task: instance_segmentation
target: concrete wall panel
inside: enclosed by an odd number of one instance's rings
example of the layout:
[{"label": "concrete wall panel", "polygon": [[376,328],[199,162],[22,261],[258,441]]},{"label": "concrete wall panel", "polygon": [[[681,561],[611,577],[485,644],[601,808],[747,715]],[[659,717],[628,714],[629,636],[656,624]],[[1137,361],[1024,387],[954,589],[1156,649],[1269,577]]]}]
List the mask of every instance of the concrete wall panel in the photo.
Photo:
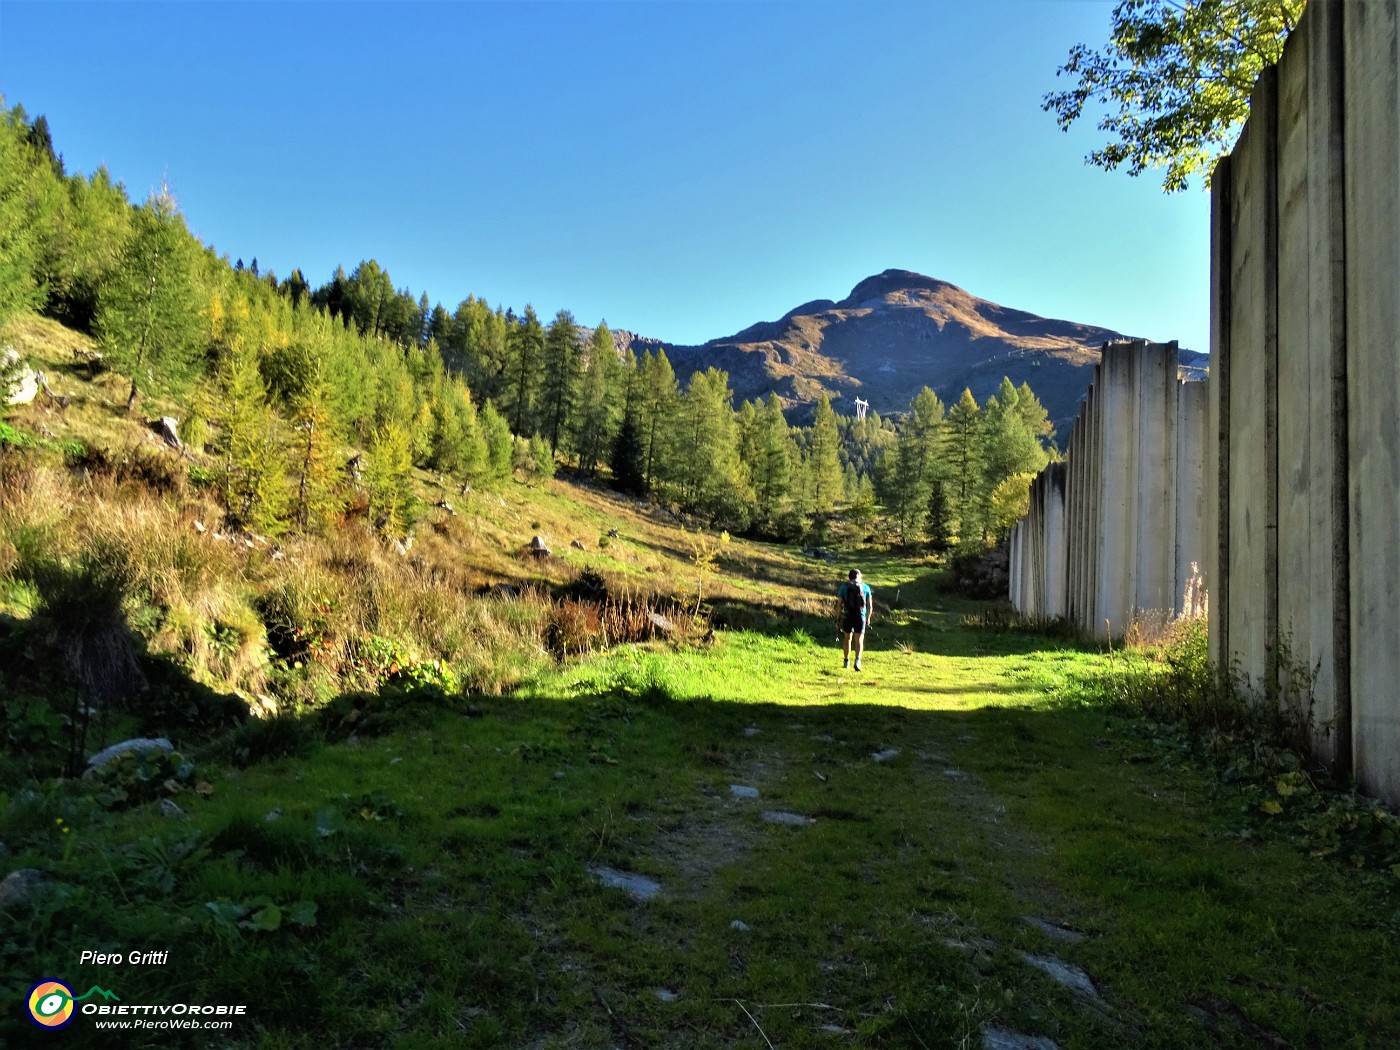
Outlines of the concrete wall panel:
[{"label": "concrete wall panel", "polygon": [[1231,211],[1234,158],[1228,155],[1217,162],[1211,184],[1210,347],[1211,364],[1207,389],[1208,405],[1206,463],[1206,485],[1209,509],[1205,525],[1207,536],[1205,574],[1211,597],[1209,657],[1218,667],[1227,663],[1231,645],[1229,634],[1231,598],[1229,580],[1230,521],[1229,426],[1231,359],[1233,248],[1230,238],[1234,226]]},{"label": "concrete wall panel", "polygon": [[[1281,685],[1290,685],[1297,670],[1313,671],[1314,718],[1322,725],[1332,725],[1338,716],[1334,640],[1336,582],[1333,557],[1336,526],[1332,490],[1335,469],[1332,342],[1343,288],[1333,271],[1332,248],[1342,238],[1338,151],[1320,147],[1340,136],[1327,66],[1334,28],[1327,18],[1303,22],[1292,38],[1290,53],[1302,59],[1279,65],[1278,193],[1278,393],[1278,631],[1288,666],[1283,668]],[[1319,740],[1319,749],[1326,761],[1337,762],[1344,750],[1330,733]]]},{"label": "concrete wall panel", "polygon": [[1229,648],[1222,656],[1237,666],[1254,686],[1265,686],[1271,679],[1276,605],[1273,574],[1276,522],[1274,471],[1276,466],[1273,398],[1276,390],[1277,262],[1275,139],[1276,77],[1268,70],[1254,91],[1250,120],[1235,151],[1229,184],[1231,311],[1227,317],[1230,366],[1228,402],[1229,440],[1225,455],[1230,487],[1228,556],[1225,560],[1231,598],[1227,607]]},{"label": "concrete wall panel", "polygon": [[[1064,616],[1086,633],[1100,638],[1125,633],[1135,613],[1150,610],[1178,611],[1190,565],[1203,560],[1203,535],[1199,527],[1199,501],[1204,482],[1205,399],[1199,383],[1187,384],[1195,393],[1185,398],[1177,374],[1177,345],[1131,343],[1105,346],[1084,404],[1071,429],[1065,462],[1049,465],[1032,483],[1029,512],[1012,535],[1011,594],[1018,609],[1032,616]],[[1184,491],[1193,505],[1188,512],[1178,506]],[[1188,421],[1182,421],[1182,405],[1196,406]]]},{"label": "concrete wall panel", "polygon": [[1346,368],[1348,377],[1350,552],[1352,738],[1356,777],[1363,790],[1400,800],[1400,557],[1395,528],[1400,518],[1400,269],[1400,93],[1397,89],[1397,21],[1395,3],[1343,4],[1344,119],[1346,238]]},{"label": "concrete wall panel", "polygon": [[1208,382],[1177,383],[1175,490],[1166,508],[1175,514],[1174,542],[1171,546],[1170,577],[1174,583],[1169,605],[1178,613],[1198,614],[1204,610],[1187,608],[1183,604],[1186,584],[1195,575],[1203,576],[1209,535],[1206,518],[1207,496],[1206,454],[1208,434]]}]

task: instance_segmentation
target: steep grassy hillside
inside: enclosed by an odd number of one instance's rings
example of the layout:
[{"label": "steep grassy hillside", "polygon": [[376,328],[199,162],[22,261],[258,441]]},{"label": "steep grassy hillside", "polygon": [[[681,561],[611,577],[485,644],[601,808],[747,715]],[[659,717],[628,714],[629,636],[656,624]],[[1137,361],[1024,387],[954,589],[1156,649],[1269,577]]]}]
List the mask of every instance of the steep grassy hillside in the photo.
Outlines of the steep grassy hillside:
[{"label": "steep grassy hillside", "polygon": [[[420,517],[408,542],[381,543],[367,527],[363,499],[353,498],[340,526],[327,535],[262,536],[229,528],[210,486],[220,461],[194,444],[181,453],[165,444],[151,423],[166,414],[184,421],[190,409],[169,399],[148,398],[138,419],[124,415],[126,381],[92,366],[89,340],[52,322],[32,316],[11,328],[8,339],[47,379],[51,393],[7,414],[0,442],[0,627],[17,658],[1,671],[12,694],[36,699],[9,714],[11,738],[46,743],[38,755],[15,756],[15,775],[55,773],[124,733],[200,734],[216,711],[235,717],[237,705],[261,711],[312,708],[348,691],[423,681],[499,694],[560,658],[627,640],[689,645],[705,636],[711,612],[722,622],[759,621],[805,613],[831,570],[787,550],[696,532],[670,511],[560,479],[532,487],[514,479],[495,491],[465,492],[424,471],[415,473]],[[526,549],[537,536],[553,550],[547,558]]]}]

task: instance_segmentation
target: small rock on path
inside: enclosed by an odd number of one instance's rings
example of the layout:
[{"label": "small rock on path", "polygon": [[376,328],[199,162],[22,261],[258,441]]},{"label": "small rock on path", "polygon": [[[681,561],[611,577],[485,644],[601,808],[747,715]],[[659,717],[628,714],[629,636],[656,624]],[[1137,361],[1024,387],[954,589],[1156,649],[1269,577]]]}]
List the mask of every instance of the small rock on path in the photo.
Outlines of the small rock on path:
[{"label": "small rock on path", "polygon": [[635,899],[641,901],[648,901],[660,894],[662,887],[660,883],[648,877],[636,873],[626,872],[602,866],[591,866],[587,869],[599,882],[608,887],[622,889]]}]

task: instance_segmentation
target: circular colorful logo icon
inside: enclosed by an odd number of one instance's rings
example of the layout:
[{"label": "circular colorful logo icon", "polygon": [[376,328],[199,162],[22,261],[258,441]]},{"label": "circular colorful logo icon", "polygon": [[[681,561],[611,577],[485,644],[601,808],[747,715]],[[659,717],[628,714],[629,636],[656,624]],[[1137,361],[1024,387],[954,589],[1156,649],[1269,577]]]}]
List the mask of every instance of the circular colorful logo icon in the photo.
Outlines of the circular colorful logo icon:
[{"label": "circular colorful logo icon", "polygon": [[48,1028],[58,1028],[70,1023],[74,1013],[74,998],[70,988],[61,982],[54,980],[46,980],[38,983],[31,990],[28,997],[28,1007],[31,1018],[38,1025]]}]

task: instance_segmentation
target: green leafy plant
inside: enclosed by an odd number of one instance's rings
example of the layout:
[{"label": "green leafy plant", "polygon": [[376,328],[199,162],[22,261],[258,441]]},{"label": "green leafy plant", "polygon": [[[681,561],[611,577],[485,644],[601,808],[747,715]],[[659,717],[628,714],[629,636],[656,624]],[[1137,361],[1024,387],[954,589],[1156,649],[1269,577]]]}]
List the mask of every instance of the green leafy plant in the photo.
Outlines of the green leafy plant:
[{"label": "green leafy plant", "polygon": [[281,906],[267,895],[259,895],[244,901],[235,901],[225,898],[204,903],[215,929],[227,931],[249,931],[255,933],[274,933],[288,925],[304,928],[311,928],[317,925],[317,902],[309,900],[300,900]]},{"label": "green leafy plant", "polygon": [[150,750],[142,752],[128,751],[110,760],[92,775],[96,800],[109,809],[126,808],[178,793],[188,786],[194,786],[195,766],[177,751]]}]

